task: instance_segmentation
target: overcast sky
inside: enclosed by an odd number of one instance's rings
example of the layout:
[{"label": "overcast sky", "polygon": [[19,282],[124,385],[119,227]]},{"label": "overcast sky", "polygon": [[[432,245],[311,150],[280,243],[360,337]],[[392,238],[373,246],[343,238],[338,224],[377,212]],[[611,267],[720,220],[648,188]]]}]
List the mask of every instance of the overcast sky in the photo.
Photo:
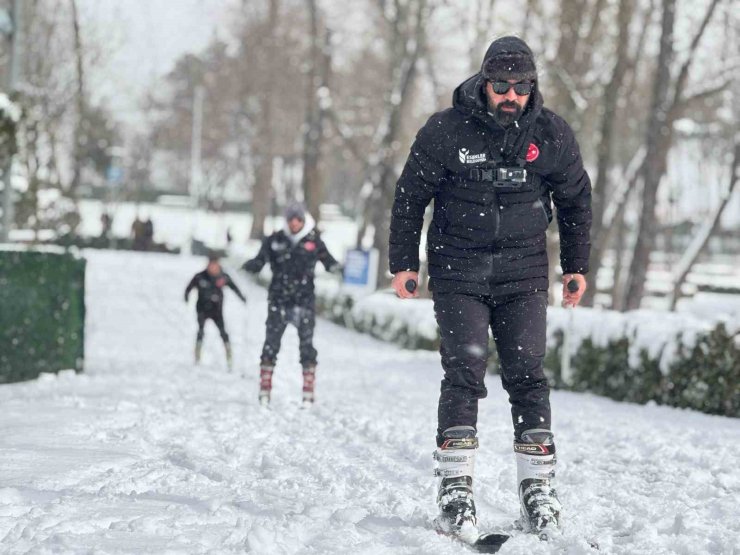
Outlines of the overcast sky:
[{"label": "overcast sky", "polygon": [[171,69],[175,60],[183,53],[202,49],[215,34],[222,35],[232,0],[79,0],[84,39],[104,45],[101,65],[90,70],[90,85],[96,98],[105,98],[109,106],[116,112],[117,118],[128,123],[135,123],[139,117],[138,104],[144,92],[162,75]]}]

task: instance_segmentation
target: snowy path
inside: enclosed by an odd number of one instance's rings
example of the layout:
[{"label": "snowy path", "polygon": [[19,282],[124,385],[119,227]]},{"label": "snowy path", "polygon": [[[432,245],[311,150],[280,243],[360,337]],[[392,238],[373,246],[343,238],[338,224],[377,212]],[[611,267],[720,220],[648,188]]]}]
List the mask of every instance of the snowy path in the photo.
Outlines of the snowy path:
[{"label": "snowy path", "polygon": [[[247,311],[227,292],[226,319],[234,345],[237,373],[226,374],[216,328],[207,327],[205,364],[195,369],[191,363],[195,326],[193,306],[182,303],[183,286],[203,261],[183,257],[88,252],[87,368],[83,375],[68,374],[0,387],[0,553],[134,553],[379,554],[466,553],[465,549],[437,536],[429,526],[435,510],[431,457],[440,369],[437,354],[403,351],[320,320],[317,327],[319,366],[316,407],[308,412],[298,409],[301,381],[295,330],[289,327],[274,380],[274,407],[267,411],[256,406],[257,364],[266,307],[264,290],[244,283],[250,302]],[[545,545],[530,537],[514,537],[501,553],[594,553],[585,539],[597,539],[604,554],[740,553],[740,473],[735,454],[740,440],[740,421],[667,408],[621,404],[591,396],[555,392],[553,407],[559,455],[559,491],[568,515],[564,537]],[[483,527],[509,524],[517,514],[508,404],[495,377],[491,377],[489,398],[481,402],[476,490]]]}]

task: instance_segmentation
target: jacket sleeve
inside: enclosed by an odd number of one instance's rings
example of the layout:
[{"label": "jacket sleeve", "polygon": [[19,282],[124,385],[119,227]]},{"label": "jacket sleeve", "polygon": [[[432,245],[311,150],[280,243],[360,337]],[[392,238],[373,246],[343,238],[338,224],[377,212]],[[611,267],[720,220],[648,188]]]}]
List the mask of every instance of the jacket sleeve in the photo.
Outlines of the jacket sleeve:
[{"label": "jacket sleeve", "polygon": [[186,288],[184,295],[185,301],[187,302],[190,293],[192,289],[196,287],[198,275],[196,274],[190,281]]},{"label": "jacket sleeve", "polygon": [[323,265],[328,272],[337,272],[341,269],[341,265],[329,252],[324,242],[319,235],[316,239],[317,249],[317,255],[318,259]]},{"label": "jacket sleeve", "polygon": [[227,282],[227,286],[244,302],[246,303],[246,298],[231,278],[230,276],[226,275]]},{"label": "jacket sleeve", "polygon": [[397,183],[391,217],[389,244],[389,265],[391,274],[401,271],[419,271],[419,248],[424,212],[427,206],[436,193],[447,171],[439,156],[439,146],[442,132],[440,128],[444,124],[437,116],[433,116],[418,133],[400,177]]},{"label": "jacket sleeve", "polygon": [[255,273],[259,273],[268,261],[269,257],[271,237],[265,237],[262,242],[259,252],[254,258],[245,262],[242,267],[246,272]]},{"label": "jacket sleeve", "polygon": [[558,162],[553,172],[545,177],[552,193],[552,198],[557,209],[557,215],[560,237],[560,256],[563,273],[573,273],[586,274],[589,268],[590,244],[590,230],[592,218],[591,205],[591,182],[583,164],[578,144],[571,129],[563,120],[559,120],[562,136]]}]

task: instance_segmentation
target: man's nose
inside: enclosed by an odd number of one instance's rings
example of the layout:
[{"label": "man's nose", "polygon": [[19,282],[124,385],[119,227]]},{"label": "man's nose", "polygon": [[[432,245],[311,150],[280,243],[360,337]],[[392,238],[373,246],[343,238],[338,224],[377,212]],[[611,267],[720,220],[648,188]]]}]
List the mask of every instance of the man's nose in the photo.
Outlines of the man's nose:
[{"label": "man's nose", "polygon": [[505,93],[505,98],[508,100],[515,100],[517,97],[513,87],[510,87],[506,94]]}]

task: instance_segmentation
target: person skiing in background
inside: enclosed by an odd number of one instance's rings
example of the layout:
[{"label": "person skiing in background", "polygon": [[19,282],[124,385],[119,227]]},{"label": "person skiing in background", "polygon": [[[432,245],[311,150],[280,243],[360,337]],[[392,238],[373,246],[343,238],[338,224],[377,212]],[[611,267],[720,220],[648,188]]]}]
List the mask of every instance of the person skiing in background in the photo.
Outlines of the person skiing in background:
[{"label": "person skiing in background", "polygon": [[196,308],[198,327],[195,349],[195,360],[196,364],[200,362],[205,322],[210,318],[217,327],[224,345],[228,365],[231,369],[232,361],[232,352],[228,333],[226,331],[223,315],[224,287],[230,287],[245,305],[247,300],[228,274],[222,270],[218,257],[210,255],[206,269],[194,275],[187,286],[184,297],[187,304],[191,290],[197,287],[198,295]]},{"label": "person skiing in background", "polygon": [[284,228],[264,238],[258,254],[243,265],[244,271],[258,274],[266,263],[270,265],[272,276],[268,291],[268,311],[266,323],[266,335],[260,361],[260,379],[259,402],[263,405],[268,405],[271,397],[272,378],[283,334],[288,324],[294,325],[298,331],[300,355],[303,377],[303,406],[310,406],[315,400],[315,383],[317,360],[317,352],[313,345],[313,335],[315,323],[315,301],[314,284],[315,264],[320,261],[328,272],[341,272],[341,266],[329,252],[316,229],[314,220],[301,204],[293,204],[285,209],[285,224]]},{"label": "person skiing in background", "polygon": [[425,208],[434,198],[434,213],[427,240],[430,283],[441,340],[440,349],[444,374],[438,408],[437,463],[439,516],[435,522],[441,531],[471,541],[477,535],[477,519],[473,493],[473,470],[477,444],[477,400],[486,397],[485,378],[488,354],[488,328],[492,330],[501,366],[501,380],[510,398],[522,528],[545,537],[560,524],[561,506],[553,485],[556,461],[547,381],[542,369],[545,351],[548,266],[545,232],[552,218],[552,200],[556,206],[560,236],[564,305],[576,306],[585,290],[590,250],[591,187],[574,134],[564,120],[543,106],[533,53],[523,40],[509,36],[494,41],[486,52],[480,72],[467,79],[454,91],[452,107],[433,115],[419,131],[397,185],[391,219],[389,259],[394,289],[402,299],[415,297],[418,293],[405,283],[418,280],[420,236]]}]

